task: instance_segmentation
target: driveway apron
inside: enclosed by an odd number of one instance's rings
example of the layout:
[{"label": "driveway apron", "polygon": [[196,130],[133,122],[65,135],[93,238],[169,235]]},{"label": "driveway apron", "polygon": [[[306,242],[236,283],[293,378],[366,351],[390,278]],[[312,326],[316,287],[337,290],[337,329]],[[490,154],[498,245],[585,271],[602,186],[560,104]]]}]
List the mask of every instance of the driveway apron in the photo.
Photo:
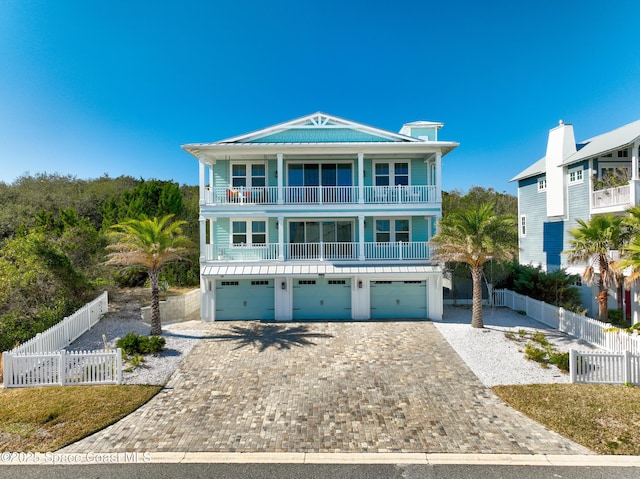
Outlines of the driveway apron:
[{"label": "driveway apron", "polygon": [[115,424],[62,450],[68,452],[174,451],[179,452],[402,452],[536,454],[589,454],[589,450],[562,437],[507,406],[479,381],[430,322],[390,322],[265,323],[253,322],[222,322],[203,324],[206,335],[192,350],[163,390],[144,406]]}]

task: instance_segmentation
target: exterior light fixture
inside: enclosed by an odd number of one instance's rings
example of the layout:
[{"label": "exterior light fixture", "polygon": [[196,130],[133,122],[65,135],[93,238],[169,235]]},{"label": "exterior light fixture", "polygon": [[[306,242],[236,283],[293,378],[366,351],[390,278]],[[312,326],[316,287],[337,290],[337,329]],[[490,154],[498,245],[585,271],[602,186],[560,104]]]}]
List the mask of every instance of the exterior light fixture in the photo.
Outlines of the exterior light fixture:
[{"label": "exterior light fixture", "polygon": [[358,288],[361,289],[363,288],[363,284],[362,280],[359,280],[358,283]]},{"label": "exterior light fixture", "polygon": [[282,281],[281,284],[281,288],[282,290],[286,290],[286,281]]}]

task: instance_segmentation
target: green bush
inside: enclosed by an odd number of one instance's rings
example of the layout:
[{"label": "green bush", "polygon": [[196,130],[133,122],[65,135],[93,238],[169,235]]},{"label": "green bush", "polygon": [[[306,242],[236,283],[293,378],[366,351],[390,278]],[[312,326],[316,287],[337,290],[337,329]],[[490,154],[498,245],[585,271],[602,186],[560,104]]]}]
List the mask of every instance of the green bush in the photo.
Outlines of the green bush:
[{"label": "green bush", "polygon": [[135,333],[131,332],[118,340],[116,344],[117,347],[122,349],[125,354],[129,356],[139,354],[155,354],[160,352],[164,347],[166,343],[164,338],[157,336],[151,336],[151,337],[139,335]]},{"label": "green bush", "polygon": [[570,367],[569,352],[561,353],[555,352],[549,353],[549,361],[557,366],[561,370],[565,372],[569,372]]},{"label": "green bush", "polygon": [[541,345],[542,346],[549,346],[549,342],[546,338],[545,334],[542,332],[538,331],[533,334],[531,338],[533,341]]},{"label": "green bush", "polygon": [[614,325],[626,327],[628,325],[627,324],[624,320],[623,315],[624,317],[623,312],[616,309],[612,310],[608,310],[608,314],[609,322]]},{"label": "green bush", "polygon": [[543,349],[537,347],[532,343],[527,343],[525,346],[525,357],[530,360],[543,364],[546,364],[547,360],[547,351]]}]

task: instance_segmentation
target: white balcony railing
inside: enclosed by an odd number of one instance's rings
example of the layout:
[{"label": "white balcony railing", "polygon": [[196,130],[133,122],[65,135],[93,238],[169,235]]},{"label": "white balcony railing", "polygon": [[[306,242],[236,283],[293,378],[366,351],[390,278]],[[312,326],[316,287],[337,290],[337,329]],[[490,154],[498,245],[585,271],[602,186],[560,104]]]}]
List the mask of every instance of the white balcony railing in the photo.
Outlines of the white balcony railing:
[{"label": "white balcony railing", "polygon": [[[321,242],[319,243],[287,243],[283,245],[283,257],[285,261],[315,260],[320,261],[353,261],[359,259],[360,244],[356,242]],[[278,244],[273,243],[264,245],[228,245],[222,246],[206,245],[203,252],[205,261],[271,261],[280,259]],[[424,242],[364,242],[364,260],[428,260],[431,256],[430,246]]]},{"label": "white balcony railing", "polygon": [[426,203],[436,201],[436,186],[413,186],[397,185],[395,186],[368,186],[364,187],[364,203],[391,203],[395,204],[404,203]]},{"label": "white balcony railing", "polygon": [[628,206],[631,200],[630,193],[630,185],[623,185],[623,186],[598,190],[592,192],[592,204],[593,208],[603,208],[619,206]]},{"label": "white balcony railing", "polygon": [[[359,203],[360,199],[359,186],[290,186],[283,188],[280,196],[277,187],[224,187],[206,188],[205,193],[205,203],[211,205],[247,205],[263,204],[267,205],[286,204],[348,204]],[[399,185],[395,186],[363,186],[363,202],[369,204],[384,204],[427,203],[436,201],[436,186],[410,186]]]}]

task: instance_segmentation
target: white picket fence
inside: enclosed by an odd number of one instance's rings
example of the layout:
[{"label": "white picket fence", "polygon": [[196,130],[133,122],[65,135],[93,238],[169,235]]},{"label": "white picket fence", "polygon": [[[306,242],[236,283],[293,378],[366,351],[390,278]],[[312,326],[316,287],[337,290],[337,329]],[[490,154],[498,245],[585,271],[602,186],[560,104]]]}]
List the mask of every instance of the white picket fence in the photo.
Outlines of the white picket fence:
[{"label": "white picket fence", "polygon": [[4,376],[4,387],[30,387],[62,385],[79,385],[122,384],[122,352],[119,348],[115,350],[81,351],[61,351],[38,353],[23,353],[3,352]]},{"label": "white picket fence", "polygon": [[108,295],[106,291],[98,298],[82,307],[72,315],[26,342],[7,352],[3,352],[3,378],[4,387],[18,387],[60,385],[117,384],[122,383],[122,358],[120,349],[113,351],[63,351],[66,347],[96,324],[108,310]]},{"label": "white picket fence", "polygon": [[620,352],[629,351],[635,354],[640,354],[640,336],[636,334],[630,334],[624,331],[611,332],[612,324],[599,321],[522,295],[508,290],[496,290],[494,294],[494,306],[504,306],[516,311],[524,311],[530,317],[553,328],[566,333],[611,352]]},{"label": "white picket fence", "polygon": [[495,290],[494,295],[494,305],[508,307],[513,310],[526,312],[527,316],[560,331],[564,332],[606,350],[608,352],[582,352],[571,350],[570,367],[571,381],[581,383],[625,383],[640,384],[640,336],[620,330],[614,331],[612,324],[599,321],[528,297],[508,290]]},{"label": "white picket fence", "polygon": [[38,353],[58,351],[68,346],[85,332],[98,323],[103,314],[108,311],[108,293],[105,291],[96,299],[82,307],[72,315],[31,339],[11,350],[12,353]]}]

